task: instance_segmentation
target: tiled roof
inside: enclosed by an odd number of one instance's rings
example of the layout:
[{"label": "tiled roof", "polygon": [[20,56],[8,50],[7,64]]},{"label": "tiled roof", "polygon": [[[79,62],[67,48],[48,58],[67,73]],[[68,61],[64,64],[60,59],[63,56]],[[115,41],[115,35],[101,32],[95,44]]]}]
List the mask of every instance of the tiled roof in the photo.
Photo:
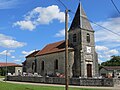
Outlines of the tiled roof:
[{"label": "tiled roof", "polygon": [[0,62],[0,67],[13,66],[23,66],[18,64],[12,63],[7,63],[7,64],[3,62]]},{"label": "tiled roof", "polygon": [[27,56],[26,57],[26,58],[30,57],[34,57],[40,50],[36,51],[35,51]]},{"label": "tiled roof", "polygon": [[104,66],[102,67],[108,70],[120,70],[120,66]]},{"label": "tiled roof", "polygon": [[[65,51],[65,41],[60,41],[58,42],[52,43],[47,45],[40,51],[35,55],[43,55],[53,53],[64,51]],[[72,48],[68,48],[72,50],[74,49]]]}]

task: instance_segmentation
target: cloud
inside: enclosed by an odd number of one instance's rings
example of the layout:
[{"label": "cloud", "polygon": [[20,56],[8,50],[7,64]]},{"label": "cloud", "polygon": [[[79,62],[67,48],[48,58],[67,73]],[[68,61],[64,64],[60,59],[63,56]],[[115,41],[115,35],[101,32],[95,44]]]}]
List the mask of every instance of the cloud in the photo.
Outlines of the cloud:
[{"label": "cloud", "polygon": [[14,26],[18,26],[16,25],[20,26],[20,28],[24,30],[27,29],[31,31],[37,27],[34,25],[33,24],[31,21],[16,21],[18,22],[14,23]]},{"label": "cloud", "polygon": [[12,55],[10,54],[15,52],[15,50],[5,50],[1,52],[0,51],[0,56],[7,56],[5,55],[10,56]]},{"label": "cloud", "polygon": [[65,29],[60,30],[57,34],[56,32],[55,37],[64,37],[65,35]]},{"label": "cloud", "polygon": [[22,51],[22,54],[26,56],[34,52],[36,50],[31,50],[33,51]]},{"label": "cloud", "polygon": [[98,62],[101,64],[103,61],[99,59],[98,58]]},{"label": "cloud", "polygon": [[96,46],[96,50],[99,51],[109,50],[108,49],[108,48],[104,46]]},{"label": "cloud", "polygon": [[[119,40],[120,36],[118,36],[108,31],[103,29],[104,28],[98,27],[100,26],[93,25],[94,30],[96,30],[95,35],[95,39],[96,43],[102,43],[102,46],[104,43],[104,46],[111,47],[115,47],[120,46],[120,38]],[[97,22],[98,24],[109,29],[114,32],[120,35],[120,17],[115,17],[117,18],[110,18],[105,21]]]},{"label": "cloud", "polygon": [[19,4],[19,0],[0,0],[0,9],[10,9],[15,7]]},{"label": "cloud", "polygon": [[50,5],[52,6],[44,7],[38,7],[29,12],[25,15],[24,16],[24,20],[15,22],[13,25],[14,26],[18,26],[23,30],[30,30],[31,31],[35,29],[38,25],[45,24],[49,24],[53,22],[53,20],[58,20],[60,23],[65,22],[65,13],[60,11],[59,7],[56,5]]},{"label": "cloud", "polygon": [[[95,31],[95,41],[97,46],[96,47],[97,52],[98,54],[99,60],[106,61],[106,60],[110,60],[111,56],[114,55],[119,55],[120,53],[118,50],[119,50],[120,46],[120,36],[114,34],[106,30],[105,30],[102,28],[96,25],[92,25]],[[120,17],[115,17],[117,18],[109,18],[106,20],[98,22],[95,22],[98,24],[111,30],[111,31],[116,33],[120,35]]]},{"label": "cloud", "polygon": [[16,58],[14,57],[16,56],[11,56],[12,59]]},{"label": "cloud", "polygon": [[19,59],[15,60],[13,61],[15,62],[21,62],[21,60]]},{"label": "cloud", "polygon": [[96,48],[98,55],[98,60],[103,61],[101,62],[108,60],[110,60],[111,56],[115,55],[119,55],[120,52],[116,49],[111,49],[107,47],[103,46],[96,46]]},{"label": "cloud", "polygon": [[106,53],[108,56],[109,54],[112,55],[110,54],[114,55],[119,54],[119,51],[115,49],[111,50],[110,50],[107,52]]},{"label": "cloud", "polygon": [[17,41],[12,38],[14,37],[3,35],[5,34],[0,34],[0,45],[1,47],[10,48],[15,48],[22,47],[26,45],[26,43],[20,42]]}]

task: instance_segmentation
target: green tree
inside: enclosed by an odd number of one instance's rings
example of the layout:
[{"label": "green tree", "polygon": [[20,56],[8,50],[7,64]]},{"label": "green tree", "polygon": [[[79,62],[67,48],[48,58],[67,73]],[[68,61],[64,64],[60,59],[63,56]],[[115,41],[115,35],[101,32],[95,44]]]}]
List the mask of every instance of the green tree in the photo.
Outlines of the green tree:
[{"label": "green tree", "polygon": [[0,74],[1,76],[5,76],[6,72],[6,69],[4,68],[0,68]]},{"label": "green tree", "polygon": [[101,63],[102,66],[120,66],[120,56],[111,56],[111,59],[105,62]]}]

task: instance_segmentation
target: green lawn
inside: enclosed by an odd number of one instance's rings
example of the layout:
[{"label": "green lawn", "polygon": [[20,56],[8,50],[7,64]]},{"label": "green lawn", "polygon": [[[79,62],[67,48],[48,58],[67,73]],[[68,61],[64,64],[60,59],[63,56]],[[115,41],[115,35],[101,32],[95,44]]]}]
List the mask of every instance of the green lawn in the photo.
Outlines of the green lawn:
[{"label": "green lawn", "polygon": [[6,76],[0,76],[0,78],[4,78]]},{"label": "green lawn", "polygon": [[[59,87],[45,86],[38,86],[34,85],[36,86],[32,85],[28,85],[14,84],[2,82],[0,82],[0,90],[65,90],[65,88],[63,87]],[[96,89],[87,89],[73,88],[69,88],[69,90],[98,90]]]}]

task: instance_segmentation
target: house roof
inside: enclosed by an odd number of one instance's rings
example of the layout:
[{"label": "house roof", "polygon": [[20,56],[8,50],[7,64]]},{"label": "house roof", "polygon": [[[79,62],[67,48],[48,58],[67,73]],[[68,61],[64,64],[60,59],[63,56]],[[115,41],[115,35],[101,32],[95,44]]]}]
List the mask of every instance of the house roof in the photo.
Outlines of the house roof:
[{"label": "house roof", "polygon": [[21,66],[23,66],[18,64],[12,63],[7,63],[7,64],[3,62],[0,62],[0,67],[4,67],[9,66],[7,67],[14,66],[19,66],[17,67]]},{"label": "house roof", "polygon": [[103,66],[104,69],[111,70],[120,70],[120,66]]},{"label": "house roof", "polygon": [[26,57],[26,58],[30,57],[34,57],[40,50],[36,50],[38,51],[35,51],[27,56]]},{"label": "house roof", "polygon": [[81,3],[80,2],[75,15],[71,25],[70,28],[70,30],[68,31],[75,30],[75,28],[79,28],[87,30],[93,31],[92,27],[88,19],[87,18],[87,17],[82,7]]},{"label": "house roof", "polygon": [[[47,45],[40,51],[35,55],[43,55],[53,53],[64,51],[65,51],[65,41],[60,41],[58,42],[52,43]],[[69,50],[73,50],[73,48],[68,48]]]}]

